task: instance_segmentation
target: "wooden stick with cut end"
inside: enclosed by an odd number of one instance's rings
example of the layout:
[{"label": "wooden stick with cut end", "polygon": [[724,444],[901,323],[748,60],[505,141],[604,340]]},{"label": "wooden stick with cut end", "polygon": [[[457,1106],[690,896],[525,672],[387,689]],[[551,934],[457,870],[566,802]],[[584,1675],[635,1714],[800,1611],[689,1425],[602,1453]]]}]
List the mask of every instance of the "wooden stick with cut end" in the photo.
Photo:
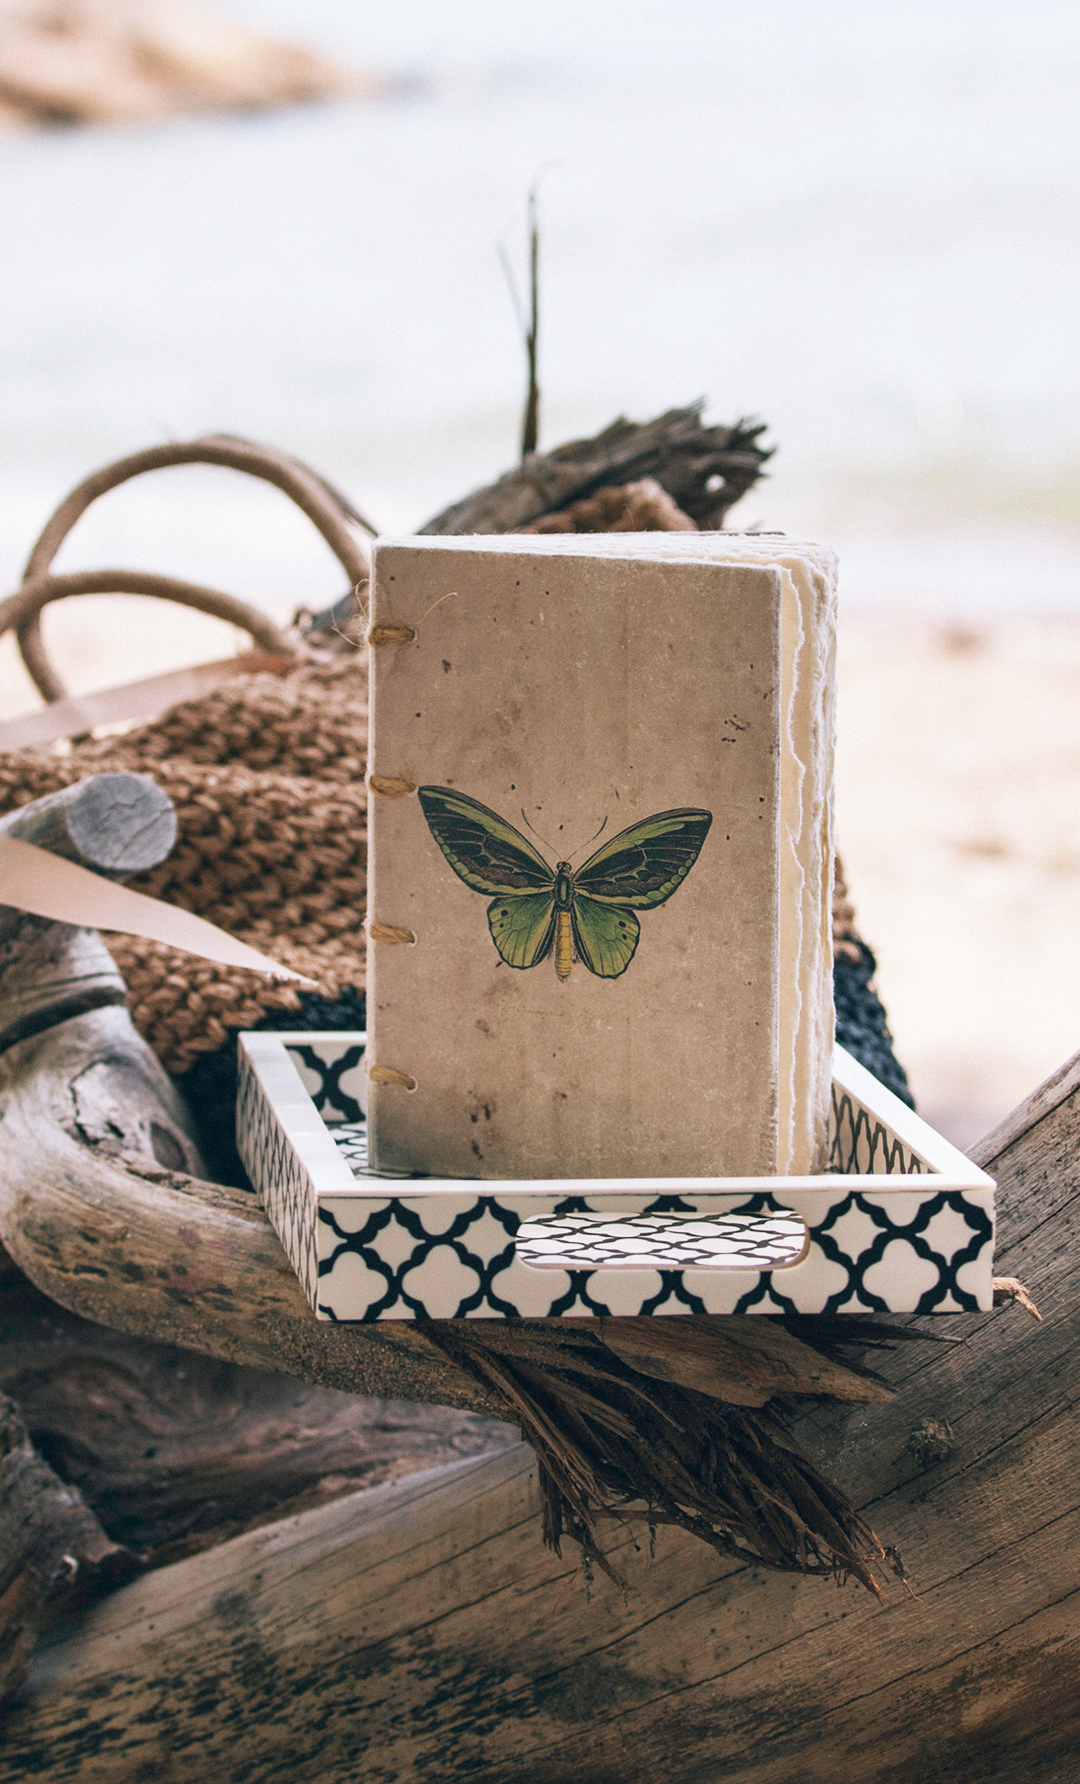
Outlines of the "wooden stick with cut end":
[{"label": "wooden stick with cut end", "polygon": [[[167,858],[176,841],[177,825],[172,801],[150,776],[126,772],[93,776],[0,817],[0,834],[24,842],[116,880],[147,870]],[[97,930],[49,921],[0,904],[0,1051],[22,1039],[88,1011],[123,1003],[126,994],[123,980]]]}]

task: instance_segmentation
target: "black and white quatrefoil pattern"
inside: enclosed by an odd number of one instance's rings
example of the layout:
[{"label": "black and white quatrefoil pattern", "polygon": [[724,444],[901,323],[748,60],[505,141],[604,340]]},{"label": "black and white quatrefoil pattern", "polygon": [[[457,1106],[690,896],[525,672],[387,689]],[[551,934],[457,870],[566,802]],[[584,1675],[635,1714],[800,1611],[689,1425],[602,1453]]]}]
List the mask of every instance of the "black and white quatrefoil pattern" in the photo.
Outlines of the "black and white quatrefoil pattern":
[{"label": "black and white quatrefoil pattern", "polygon": [[[951,1185],[853,1094],[834,1086],[829,1172],[784,1198],[784,1178],[766,1192],[591,1196],[554,1183],[545,1196],[454,1181],[376,1177],[369,1172],[363,1105],[363,1036],[261,1035],[243,1036],[238,1134],[245,1163],[317,1314],[332,1321],[695,1313],[934,1312],[973,1310],[992,1301],[993,1189]],[[867,1176],[898,1177],[916,1178],[911,1191],[867,1186]]]},{"label": "black and white quatrefoil pattern", "polygon": [[264,1086],[241,1050],[237,1110],[237,1137],[240,1154],[251,1181],[259,1192],[271,1221],[310,1301],[314,1304],[318,1283],[314,1230],[315,1188],[289,1133],[266,1094]]}]

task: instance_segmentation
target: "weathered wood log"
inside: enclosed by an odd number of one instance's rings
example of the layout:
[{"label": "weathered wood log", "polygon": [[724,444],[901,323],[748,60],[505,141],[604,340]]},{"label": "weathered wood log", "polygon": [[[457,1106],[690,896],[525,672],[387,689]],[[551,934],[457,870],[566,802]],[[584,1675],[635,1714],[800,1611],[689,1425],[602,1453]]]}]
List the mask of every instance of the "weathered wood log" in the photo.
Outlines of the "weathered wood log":
[{"label": "weathered wood log", "polygon": [[356,1396],[132,1337],[72,1316],[39,1293],[12,1267],[0,1281],[0,1392],[13,1400],[35,1446],[68,1485],[74,1485],[113,1539],[156,1564],[222,1540],[255,1522],[423,1468],[505,1446],[514,1439],[508,1426],[448,1408]]},{"label": "weathered wood log", "polygon": [[742,421],[730,426],[704,427],[701,421],[702,402],[672,410],[643,425],[620,418],[594,438],[569,442],[547,454],[529,454],[521,465],[433,517],[420,531],[433,535],[499,534],[513,531],[585,497],[606,485],[654,478],[700,529],[719,528],[730,507],[757,481],[771,452],[757,444],[766,424]]},{"label": "weathered wood log", "polygon": [[112,1583],[129,1576],[138,1563],[108,1536],[77,1490],[57,1476],[32,1446],[17,1408],[7,1396],[0,1393],[0,1702],[5,1701],[24,1679],[42,1619],[61,1597],[87,1596],[98,1583]]},{"label": "weathered wood log", "polygon": [[796,1434],[845,1478],[889,1545],[897,1581],[886,1604],[721,1560],[677,1532],[658,1531],[653,1559],[643,1530],[620,1529],[606,1551],[627,1592],[541,1550],[533,1538],[538,1495],[533,1459],[524,1449],[414,1477],[243,1536],[125,1587],[59,1632],[9,1717],[0,1780],[30,1776],[110,1784],[137,1777],[190,1778],[195,1750],[203,1776],[226,1775],[240,1751],[249,1783],[402,1784],[418,1776],[481,1776],[490,1784],[643,1784],[659,1772],[694,1784],[1073,1784],[1080,1733],[1078,1593],[1075,1258],[1080,1239],[1080,1056],[977,1154],[1000,1184],[1000,1267],[1030,1284],[1044,1317],[1038,1324],[1014,1307],[949,1320],[963,1346],[907,1346],[880,1365],[904,1392],[887,1408],[821,1407],[800,1419]]},{"label": "weathered wood log", "polygon": [[[121,1009],[102,1009],[12,1047],[0,1059],[0,1142],[17,1168],[0,1179],[0,1236],[21,1270],[49,1298],[85,1318],[132,1334],[347,1391],[450,1405],[504,1419],[511,1417],[505,1403],[448,1358],[423,1325],[397,1322],[343,1328],[315,1321],[265,1213],[250,1194],[196,1179],[162,1163],[154,1149],[154,1126],[172,1109],[175,1092]],[[772,1392],[828,1393],[867,1400],[882,1399],[883,1390],[784,1333],[768,1346],[756,1322],[727,1320],[711,1351],[713,1391],[737,1404],[758,1404]],[[721,1355],[738,1347],[740,1326],[749,1329],[745,1358],[731,1368],[728,1392]],[[527,1339],[495,1326],[489,1342],[514,1349]],[[529,1328],[562,1325],[536,1320]]]},{"label": "weathered wood log", "polygon": [[[113,1006],[73,1018],[13,1045],[4,1057],[0,1132],[13,1142],[17,1171],[0,1183],[4,1227],[16,1258],[60,1301],[93,1315],[96,1295],[101,1315],[111,1325],[194,1346],[220,1356],[250,1359],[324,1383],[344,1368],[337,1385],[357,1386],[358,1366],[385,1372],[395,1368],[415,1384],[404,1390],[410,1398],[447,1400],[453,1392],[475,1396],[483,1393],[472,1374],[456,1368],[420,1330],[399,1325],[389,1339],[385,1330],[350,1332],[315,1325],[280,1252],[249,1197],[195,1181],[163,1166],[152,1142],[153,1113],[168,1090],[158,1066],[134,1036],[123,1011]],[[129,1593],[148,1591],[150,1582],[123,1591],[115,1602],[135,1606],[133,1621],[101,1624],[108,1606],[89,1613],[83,1631],[53,1651],[52,1666],[63,1648],[69,1670],[51,1676],[79,1680],[71,1689],[95,1697],[100,1714],[84,1725],[80,1740],[65,1747],[63,1688],[47,1736],[43,1724],[24,1721],[31,1711],[53,1717],[44,1688],[11,1721],[26,1734],[18,1762],[25,1770],[41,1770],[44,1764],[42,1741],[48,1740],[59,1775],[124,1778],[134,1767],[167,1776],[188,1742],[194,1703],[176,1683],[181,1675],[194,1687],[207,1676],[202,1666],[209,1653],[204,1630],[213,1623],[213,1602],[205,1601],[206,1578],[181,1572],[196,1565],[194,1559],[160,1571],[163,1591],[181,1596],[133,1601]],[[504,1605],[488,1618],[486,1591],[470,1573],[479,1560],[499,1566],[506,1540],[520,1541],[521,1501],[509,1476],[480,1474],[481,1547],[451,1531],[441,1566],[427,1580],[425,1589],[449,1628],[459,1629],[466,1601],[486,1607],[473,1614],[474,1632],[455,1635],[456,1665],[468,1684],[495,1677],[501,1747],[484,1754],[485,1776],[558,1778],[566,1743],[548,1725],[543,1676],[551,1670],[538,1627],[518,1677],[506,1684]],[[300,1690],[289,1753],[289,1768],[299,1777],[327,1777],[370,1776],[372,1765],[381,1765],[384,1777],[406,1776],[415,1764],[444,1763],[444,1755],[475,1771],[468,1747],[478,1738],[476,1720],[457,1726],[441,1717],[439,1689],[426,1712],[434,1743],[420,1749],[398,1740],[394,1721],[411,1713],[404,1676],[414,1664],[418,1642],[431,1642],[418,1626],[430,1619],[410,1607],[408,1590],[390,1590],[397,1608],[383,1633],[402,1665],[390,1667],[392,1689],[382,1689],[382,1709],[369,1703],[365,1709],[375,1745],[365,1757],[365,1772],[348,1772],[356,1749],[356,1725],[344,1718],[347,1750],[311,1739],[311,1694]],[[254,1639],[274,1679],[275,1695],[294,1662],[301,1667],[298,1684],[323,1676],[341,1679],[341,1655],[348,1657],[344,1672],[370,1665],[370,1633],[342,1622],[296,1624],[295,1554],[288,1556],[279,1575],[265,1569],[267,1622],[254,1627]],[[662,1532],[660,1553],[672,1555],[676,1588],[683,1596],[727,1590],[726,1582],[750,1580],[755,1590],[738,1604],[765,1623],[775,1614],[775,1596],[759,1597],[765,1586],[757,1570],[720,1562],[703,1549],[687,1559],[685,1542]],[[630,1694],[613,1692],[604,1679],[597,1700],[609,1720],[638,1714],[643,1693],[662,1704],[668,1694],[663,1683],[668,1662],[656,1659],[655,1636],[667,1634],[670,1604],[649,1599],[646,1619],[634,1640],[643,1657]],[[925,1441],[932,1421],[936,1435],[957,1429],[958,1413],[939,1392],[930,1411],[914,1400],[907,1434],[924,1440],[899,1450],[917,1469],[938,1453],[942,1470],[950,1458]],[[324,1569],[313,1569],[312,1590],[339,1576],[354,1584],[376,1566],[371,1548],[349,1541],[342,1526],[319,1525],[333,1534]],[[632,1776],[642,1776],[671,1750],[678,1726],[665,1708],[631,1749]],[[1031,1557],[1038,1559],[1037,1530],[1022,1521],[1007,1537],[1024,1552],[1025,1580],[1037,1593],[1032,1618],[1047,1610],[1045,1573],[1031,1566]],[[532,1599],[543,1614],[554,1589],[564,1593],[566,1576],[553,1562],[544,1562],[538,1547],[521,1576],[533,1585]],[[876,1497],[889,1506],[894,1496],[867,1462],[865,1429],[862,1425],[863,1445],[846,1458],[868,1504]],[[260,1746],[260,1729],[245,1730],[245,1764],[251,1763],[250,1776],[271,1776],[283,1757],[279,1741],[271,1757]],[[991,1340],[1002,1321],[1022,1317],[1003,1314],[977,1325],[980,1364],[989,1378],[1006,1353]],[[844,1425],[821,1415],[807,1427],[830,1468],[836,1466],[834,1451],[846,1434]],[[105,1646],[130,1682],[121,1688],[114,1674],[100,1674],[96,1650],[78,1646],[91,1631],[108,1636]],[[626,1742],[621,1729],[608,1738],[608,1758],[600,1745],[598,1766],[608,1765],[609,1776],[627,1778],[626,1768],[615,1770],[615,1753],[625,1756]],[[713,1772],[702,1770],[697,1749],[689,1748],[687,1776],[715,1776],[717,1729],[710,1724],[706,1743]],[[239,1548],[255,1539],[254,1533],[223,1546],[219,1555],[234,1555],[243,1571],[264,1551]],[[821,1715],[820,1653],[799,1686]],[[519,1737],[523,1722],[540,1758],[540,1771],[531,1771]],[[235,1659],[235,1636],[229,1637],[225,1653],[215,1653],[214,1669],[227,1674]],[[158,1729],[168,1722],[171,1732],[146,1751],[147,1714]],[[302,1515],[287,1528],[311,1535],[310,1517],[325,1519],[332,1508]],[[746,1729],[746,1713],[737,1682],[727,1704],[736,1706],[735,1725]],[[1007,1413],[1009,1398],[998,1379],[992,1404],[999,1419]],[[874,1416],[888,1445],[896,1406]],[[156,1632],[169,1626],[168,1685]],[[1042,1380],[1028,1379],[1022,1413],[1027,1417]],[[731,1751],[727,1775],[741,1777],[745,1754]],[[861,1647],[847,1655],[852,1664],[863,1657],[867,1634],[857,1617],[852,1627],[861,1632]],[[671,1365],[653,1347],[643,1360],[654,1370]],[[911,1518],[903,1539],[908,1566],[919,1564],[910,1550]],[[934,1556],[939,1577],[947,1583],[949,1557]],[[968,1571],[986,1563],[988,1551],[966,1557]],[[116,1753],[118,1769],[102,1770],[104,1749]],[[687,1675],[686,1690],[701,1693],[702,1677]],[[447,1666],[438,1655],[429,1662],[443,1681]],[[611,1546],[618,1565],[625,1545],[620,1538]],[[1009,1434],[1014,1441],[1024,1437],[1024,1426],[1015,1423]],[[911,1374],[909,1366],[894,1360],[891,1373]],[[130,1686],[139,1702],[118,1705]],[[746,1777],[780,1778],[783,1772],[745,1773]],[[130,1742],[123,1730],[132,1720],[138,1732]],[[947,1634],[953,1636],[956,1611],[950,1608]],[[1048,1119],[1045,1094],[1039,1108],[1041,1122]],[[669,1645],[687,1641],[673,1628]],[[503,1624],[500,1645],[496,1648],[495,1621]],[[133,1632],[134,1649],[125,1649],[126,1631]],[[884,1452],[876,1447],[869,1460],[879,1463]],[[292,1634],[278,1638],[274,1631],[287,1625]],[[568,1629],[572,1645],[586,1638]],[[400,1531],[393,1537],[401,1566]],[[639,1588],[648,1597],[652,1586],[647,1578]],[[695,1660],[703,1649],[700,1635],[694,1645]],[[1065,1107],[1062,1091],[1051,1113]],[[875,1523],[883,1525],[880,1504],[874,1511]],[[368,1609],[363,1614],[376,1622],[380,1612]],[[773,1361],[789,1369],[791,1358],[777,1358]],[[1017,1275],[1031,1276],[1029,1268],[1015,1266]],[[1047,1758],[1046,1741],[1039,1748],[1040,1762]],[[188,1592],[189,1622],[182,1601]],[[885,1528],[886,1539],[895,1540],[893,1529]],[[832,1630],[835,1646],[845,1644]],[[942,1776],[967,1777],[955,1770]],[[481,1410],[504,1411],[494,1404]],[[820,1609],[814,1628],[822,1627]],[[521,1341],[535,1342],[526,1331]]]}]

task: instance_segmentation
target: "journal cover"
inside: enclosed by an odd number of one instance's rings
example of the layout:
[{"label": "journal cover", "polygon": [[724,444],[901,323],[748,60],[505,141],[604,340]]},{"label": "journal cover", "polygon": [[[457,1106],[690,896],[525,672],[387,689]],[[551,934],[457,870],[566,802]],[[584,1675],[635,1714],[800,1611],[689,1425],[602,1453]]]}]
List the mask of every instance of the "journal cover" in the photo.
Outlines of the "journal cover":
[{"label": "journal cover", "polygon": [[702,536],[562,537],[386,541],[376,545],[371,614],[372,697],[369,820],[369,1116],[375,1168],[483,1178],[763,1175],[816,1168],[824,1135],[831,1033],[820,943],[827,875],[831,697],[829,566],[785,543]]}]

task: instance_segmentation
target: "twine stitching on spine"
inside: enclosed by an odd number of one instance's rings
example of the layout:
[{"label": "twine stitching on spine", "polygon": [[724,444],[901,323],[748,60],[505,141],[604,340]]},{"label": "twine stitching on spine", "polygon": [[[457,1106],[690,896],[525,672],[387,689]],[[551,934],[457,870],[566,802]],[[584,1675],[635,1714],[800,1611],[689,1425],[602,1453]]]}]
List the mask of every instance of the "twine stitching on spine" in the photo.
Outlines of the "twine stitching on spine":
[{"label": "twine stitching on spine", "polygon": [[380,646],[386,644],[405,644],[415,640],[417,633],[412,627],[401,623],[383,622],[371,627],[367,635],[367,643],[372,646]]},{"label": "twine stitching on spine", "polygon": [[377,796],[384,798],[395,798],[418,791],[416,782],[404,777],[399,778],[369,775],[367,785]]},{"label": "twine stitching on spine", "polygon": [[412,945],[416,943],[418,938],[411,929],[395,927],[379,923],[370,923],[368,932],[370,939],[377,942],[392,944],[405,944]]},{"label": "twine stitching on spine", "polygon": [[402,1087],[410,1091],[417,1089],[417,1080],[412,1077],[393,1068],[378,1066],[371,1066],[368,1071],[369,1078],[372,1082]]}]

